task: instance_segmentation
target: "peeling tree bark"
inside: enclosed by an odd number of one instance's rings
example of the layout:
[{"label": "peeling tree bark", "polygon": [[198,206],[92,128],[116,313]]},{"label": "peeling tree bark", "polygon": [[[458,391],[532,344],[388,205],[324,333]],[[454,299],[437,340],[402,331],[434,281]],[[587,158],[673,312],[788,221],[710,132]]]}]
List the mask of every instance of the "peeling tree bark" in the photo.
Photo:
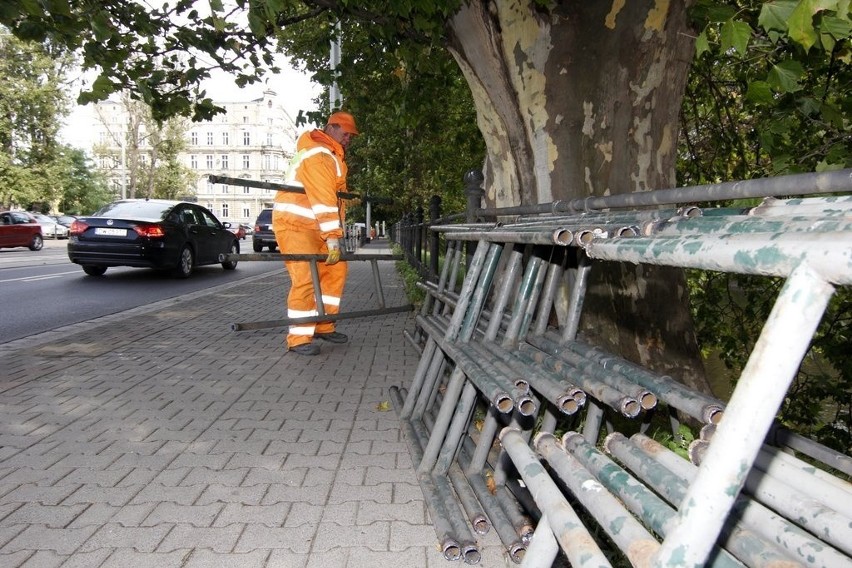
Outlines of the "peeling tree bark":
[{"label": "peeling tree bark", "polygon": [[[560,2],[545,10],[528,0],[500,0],[489,2],[473,0],[464,4],[449,22],[449,47],[470,85],[477,108],[479,126],[487,143],[486,201],[492,206],[507,206],[674,187],[679,109],[693,52],[694,34],[689,28],[685,11],[692,1],[650,0],[599,2]],[[584,332],[627,358],[678,377],[692,386],[708,391],[691,323],[684,275],[680,269],[603,265],[594,271],[582,324]]]}]

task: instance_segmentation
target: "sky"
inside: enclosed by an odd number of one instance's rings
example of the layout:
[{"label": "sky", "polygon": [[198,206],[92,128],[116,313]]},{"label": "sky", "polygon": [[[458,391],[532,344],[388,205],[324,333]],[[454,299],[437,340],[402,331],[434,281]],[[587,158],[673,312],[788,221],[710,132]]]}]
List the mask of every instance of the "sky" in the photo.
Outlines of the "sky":
[{"label": "sky", "polygon": [[[279,64],[282,72],[268,78],[266,84],[257,84],[241,89],[235,85],[231,77],[223,73],[214,73],[211,79],[204,83],[208,96],[215,101],[230,102],[249,101],[261,97],[266,85],[276,92],[282,105],[294,120],[301,110],[316,110],[312,101],[321,91],[320,86],[312,82],[307,74],[296,70],[285,60]],[[95,122],[92,104],[75,107],[61,132],[61,136],[64,142],[87,150],[91,148],[94,135],[91,125]],[[76,100],[83,78],[78,78],[72,85],[72,100]]]}]

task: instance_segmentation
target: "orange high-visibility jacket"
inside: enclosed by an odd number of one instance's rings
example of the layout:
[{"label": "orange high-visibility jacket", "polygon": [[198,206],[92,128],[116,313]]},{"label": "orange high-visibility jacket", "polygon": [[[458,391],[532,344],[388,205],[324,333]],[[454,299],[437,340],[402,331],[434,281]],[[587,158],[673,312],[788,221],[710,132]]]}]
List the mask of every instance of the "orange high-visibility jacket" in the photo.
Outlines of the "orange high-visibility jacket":
[{"label": "orange high-visibility jacket", "polygon": [[320,129],[302,133],[297,142],[296,153],[290,163],[285,182],[292,185],[302,186],[305,190],[305,194],[281,191],[277,192],[275,199],[273,222],[276,228],[301,231],[319,231],[321,239],[325,240],[330,238],[343,239],[343,222],[345,212],[342,200],[338,198],[337,192],[346,190],[347,167],[344,158],[344,148]]}]

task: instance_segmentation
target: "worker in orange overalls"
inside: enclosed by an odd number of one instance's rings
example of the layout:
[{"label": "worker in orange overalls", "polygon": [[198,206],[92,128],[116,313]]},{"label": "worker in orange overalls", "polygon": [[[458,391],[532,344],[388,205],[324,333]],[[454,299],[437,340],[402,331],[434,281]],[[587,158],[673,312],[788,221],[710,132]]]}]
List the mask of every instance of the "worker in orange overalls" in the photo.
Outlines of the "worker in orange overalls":
[{"label": "worker in orange overalls", "polygon": [[[352,138],[359,134],[353,116],[346,112],[335,112],[330,116],[324,129],[316,129],[302,134],[297,141],[297,147],[286,177],[287,184],[304,187],[304,193],[278,191],[273,210],[273,228],[278,246],[282,254],[327,254],[325,262],[317,262],[324,313],[330,315],[338,313],[346,279],[347,264],[340,261],[341,245],[344,235],[345,208],[337,193],[346,191],[347,166],[344,160],[344,153]],[[309,261],[284,261],[291,280],[291,286],[287,301],[287,318],[294,318],[318,315]],[[349,337],[335,330],[334,322],[325,322],[290,325],[287,337],[288,352],[311,356],[319,354],[321,348],[312,341],[317,338],[334,343],[346,343]]]}]

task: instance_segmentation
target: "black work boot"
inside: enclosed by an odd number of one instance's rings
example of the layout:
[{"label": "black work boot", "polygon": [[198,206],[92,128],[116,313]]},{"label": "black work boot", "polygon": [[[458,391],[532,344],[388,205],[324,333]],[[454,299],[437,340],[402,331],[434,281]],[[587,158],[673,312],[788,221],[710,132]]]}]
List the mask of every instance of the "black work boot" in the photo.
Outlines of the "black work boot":
[{"label": "black work boot", "polygon": [[342,344],[348,342],[348,336],[342,333],[334,331],[327,333],[315,333],[313,337],[334,343]]},{"label": "black work boot", "polygon": [[301,355],[312,356],[317,355],[321,352],[319,346],[312,343],[307,343],[288,348],[288,351]]}]

